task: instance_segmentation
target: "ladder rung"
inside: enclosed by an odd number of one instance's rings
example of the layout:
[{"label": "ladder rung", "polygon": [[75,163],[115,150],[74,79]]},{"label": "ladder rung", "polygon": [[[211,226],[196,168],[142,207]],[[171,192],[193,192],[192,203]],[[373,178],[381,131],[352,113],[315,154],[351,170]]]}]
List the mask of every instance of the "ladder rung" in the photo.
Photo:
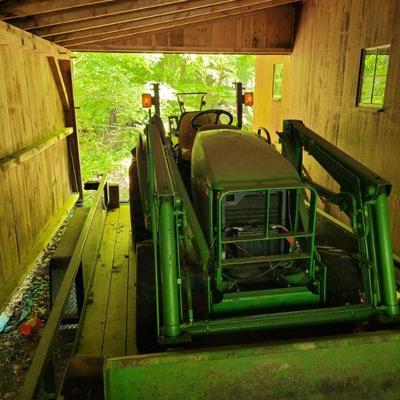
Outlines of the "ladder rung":
[{"label": "ladder rung", "polygon": [[282,254],[266,256],[245,257],[239,258],[233,258],[222,260],[222,266],[225,267],[235,266],[243,264],[258,264],[270,262],[281,261],[293,261],[303,259],[307,259],[311,258],[311,253],[299,253],[301,254],[292,253],[290,254]]}]

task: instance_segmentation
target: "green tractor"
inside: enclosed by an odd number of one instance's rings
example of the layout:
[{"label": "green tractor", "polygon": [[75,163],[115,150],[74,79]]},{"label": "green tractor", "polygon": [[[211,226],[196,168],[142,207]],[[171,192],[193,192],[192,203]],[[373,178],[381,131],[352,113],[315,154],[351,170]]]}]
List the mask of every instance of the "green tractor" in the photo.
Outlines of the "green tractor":
[{"label": "green tractor", "polygon": [[[398,321],[399,310],[387,206],[391,185],[296,120],[286,120],[279,136],[282,150],[278,153],[266,131],[266,136],[242,131],[242,104],[252,104],[252,95],[243,91],[241,84],[237,84],[237,117],[222,109],[201,109],[205,104],[202,96],[199,110],[188,112],[182,108],[180,117],[170,117],[170,130],[166,133],[160,114],[157,84],[153,96],[145,95],[142,102],[148,106],[155,105],[155,111],[140,138],[130,172],[132,230],[137,252],[137,345],[140,356],[109,360],[105,370],[107,394],[122,398],[130,392],[142,397],[189,398],[300,398],[323,398],[328,387],[333,393],[356,393],[376,398],[392,389],[398,374],[393,365],[400,360],[399,335],[396,330],[367,332],[332,338],[325,335],[336,333],[338,326],[348,328],[360,323],[390,324]],[[305,173],[302,159],[305,151],[336,181],[340,189],[335,193],[313,182]],[[318,198],[339,207],[348,218],[351,225],[347,230],[321,214],[317,207]],[[276,345],[253,345],[271,338],[285,338],[287,342]],[[331,246],[344,241],[344,249]],[[150,354],[164,349],[170,350],[161,354]],[[297,390],[295,382],[306,384]],[[215,345],[235,344],[227,348]]]}]

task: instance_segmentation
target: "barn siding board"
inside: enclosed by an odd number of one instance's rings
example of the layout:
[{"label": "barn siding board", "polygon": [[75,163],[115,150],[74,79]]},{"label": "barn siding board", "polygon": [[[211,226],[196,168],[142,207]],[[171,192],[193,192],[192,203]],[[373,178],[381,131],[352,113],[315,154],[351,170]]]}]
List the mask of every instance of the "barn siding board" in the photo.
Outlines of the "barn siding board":
[{"label": "barn siding board", "polygon": [[[13,203],[10,185],[10,178],[8,173],[6,173],[1,177],[0,194],[1,201],[0,214],[0,236],[4,242],[4,245],[1,245],[0,258],[1,267],[0,270],[0,285],[4,284],[11,274],[13,269],[13,263],[18,257],[18,249],[15,225],[4,223],[2,223],[14,215],[13,208]],[[4,249],[5,245],[8,246],[5,252]]]},{"label": "barn siding board", "polygon": [[[282,129],[282,119],[302,119],[305,124],[388,180],[394,185],[389,201],[395,253],[400,254],[400,175],[398,171],[400,148],[400,2],[396,0],[349,0],[327,1],[308,0],[301,9],[293,52],[290,56],[258,56],[256,63],[256,85],[254,119],[254,127],[265,126],[272,132]],[[356,99],[361,49],[391,43],[391,54],[387,82],[384,108],[382,112],[356,107]],[[277,102],[272,100],[272,77],[273,63],[284,62],[284,71],[282,101]],[[307,167],[315,180],[333,189],[336,184],[330,179],[326,179],[319,166],[315,163],[306,160]]]},{"label": "barn siding board", "polygon": [[[7,284],[7,291],[11,289],[7,283],[14,280],[16,274],[23,270],[22,261],[32,250],[38,238],[54,216],[61,208],[72,192],[69,174],[70,166],[67,139],[65,138],[24,161],[0,168],[0,250],[0,293]],[[57,55],[58,48],[48,42],[48,51],[39,53],[30,49],[30,36],[21,31],[14,29],[10,31],[6,24],[0,24],[0,35],[11,40],[0,46],[0,128],[1,135],[0,146],[0,159],[8,156],[41,140],[65,127],[64,111],[47,59],[48,54]],[[24,49],[21,43],[21,37],[28,47]],[[42,49],[47,48],[44,41],[40,43]],[[13,34],[21,36],[14,40]]]}]

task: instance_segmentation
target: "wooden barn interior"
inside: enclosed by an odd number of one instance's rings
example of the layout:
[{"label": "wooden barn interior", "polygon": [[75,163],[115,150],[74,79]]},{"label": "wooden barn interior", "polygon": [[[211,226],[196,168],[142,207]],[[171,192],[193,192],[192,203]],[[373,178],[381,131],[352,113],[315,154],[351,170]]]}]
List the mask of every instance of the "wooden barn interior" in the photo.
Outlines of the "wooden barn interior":
[{"label": "wooden barn interior", "polygon": [[[244,54],[256,54],[256,76],[253,128],[266,127],[276,142],[284,120],[301,120],[309,128],[392,184],[391,194],[388,199],[394,258],[400,255],[400,73],[400,0],[78,0],[0,0],[0,303],[3,309],[18,286],[35,264],[42,251],[74,207],[84,201],[79,154],[79,133],[76,125],[71,62],[73,51]],[[79,238],[66,278],[71,285],[81,264],[86,268],[86,281],[92,280],[101,286],[103,281],[124,286],[126,294],[134,285],[134,250],[129,239],[129,208],[120,208],[118,215],[105,215],[103,208],[104,194],[100,191],[96,198],[97,208],[90,211]],[[101,321],[87,323],[81,330],[96,331],[109,318],[114,321],[110,332],[82,344],[81,352],[73,358],[72,366],[92,376],[103,364],[97,360],[106,355],[120,356],[134,354],[135,350],[129,341],[135,334],[126,325],[132,322],[134,304],[122,296],[123,310],[109,298],[97,304],[94,296],[93,311],[85,314],[100,316]],[[363,54],[380,49],[389,57],[383,104],[361,104],[359,96]],[[60,313],[49,319],[50,332],[46,329],[39,346],[39,355],[35,355],[36,370],[30,371],[19,398],[32,398],[48,361],[48,349],[61,322],[63,309],[70,287],[66,282],[64,296],[54,306]],[[99,262],[113,264],[113,257],[105,253],[119,246],[130,256],[118,261],[127,269],[114,283],[111,273],[98,276],[92,274]],[[334,190],[337,183],[323,175],[319,164],[306,157],[307,170],[316,182]],[[282,70],[279,96],[274,96],[274,76],[278,65]],[[110,231],[110,223],[127,224],[122,230]],[[105,225],[105,231],[98,238],[93,232],[93,228]],[[338,213],[334,207],[327,206],[322,210],[334,216]],[[100,261],[92,253],[101,246]],[[114,314],[107,315],[106,305],[114,309]],[[122,336],[122,348],[115,341]]]}]

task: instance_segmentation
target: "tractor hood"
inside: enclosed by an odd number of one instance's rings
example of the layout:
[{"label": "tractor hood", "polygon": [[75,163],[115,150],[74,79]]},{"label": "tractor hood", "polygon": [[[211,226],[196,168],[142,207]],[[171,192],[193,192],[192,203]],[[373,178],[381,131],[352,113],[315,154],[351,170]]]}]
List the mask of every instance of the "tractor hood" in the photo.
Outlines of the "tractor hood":
[{"label": "tractor hood", "polygon": [[239,189],[251,189],[275,187],[300,186],[302,182],[295,169],[290,162],[269,145],[266,141],[253,133],[249,133],[237,130],[217,129],[197,133],[192,152],[192,183],[205,192],[210,189],[220,191]]}]

